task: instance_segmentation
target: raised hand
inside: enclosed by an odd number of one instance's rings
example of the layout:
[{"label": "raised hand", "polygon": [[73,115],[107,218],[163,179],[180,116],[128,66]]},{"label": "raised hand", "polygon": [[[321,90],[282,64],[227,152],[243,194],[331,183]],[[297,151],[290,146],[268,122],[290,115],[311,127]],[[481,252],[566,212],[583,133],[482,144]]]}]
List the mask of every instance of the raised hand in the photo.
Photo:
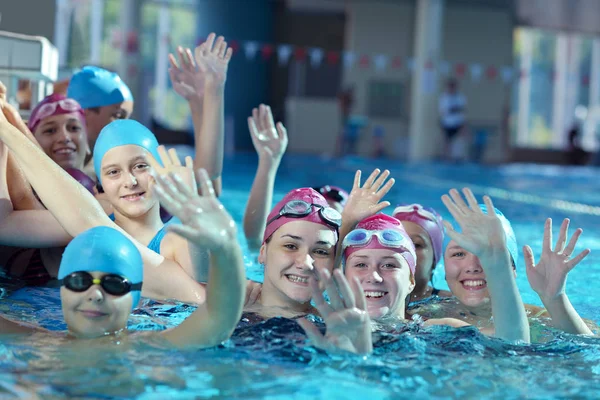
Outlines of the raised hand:
[{"label": "raised hand", "polygon": [[[366,307],[366,301],[364,293],[356,277],[350,286],[340,268],[336,269],[332,277],[327,270],[315,270],[319,278],[319,282],[313,277],[310,282],[314,303],[326,325],[326,332],[324,336],[313,323],[304,318],[298,321],[314,345],[327,351],[334,352],[341,350],[358,354],[367,354],[372,352],[372,343],[371,322]],[[325,288],[332,303],[326,303],[324,296]]]},{"label": "raised hand", "polygon": [[442,201],[452,215],[462,231],[462,233],[458,233],[447,220],[443,222],[451,239],[455,241],[459,246],[481,258],[495,254],[506,249],[506,238],[502,223],[495,211],[491,198],[485,195],[483,199],[487,209],[487,213],[483,212],[478,204],[476,199],[470,189],[466,188],[462,190],[468,203],[465,203],[460,193],[455,189],[451,189],[449,195],[442,195]]},{"label": "raised hand", "polygon": [[200,71],[203,73],[205,81],[205,88],[209,87],[217,89],[224,87],[227,75],[228,65],[232,55],[232,48],[228,48],[227,43],[222,36],[217,37],[213,32],[208,36],[207,40],[196,48],[194,53],[196,62]]},{"label": "raised hand", "polygon": [[379,169],[375,169],[361,188],[361,172],[359,169],[356,173],[353,187],[343,211],[343,220],[356,223],[383,210],[390,205],[390,202],[381,200],[389,191],[396,181],[393,178],[384,183],[391,173],[386,169],[382,174]]},{"label": "raised hand", "polygon": [[165,177],[169,174],[176,174],[182,179],[188,187],[195,187],[196,185],[192,158],[188,155],[185,159],[185,165],[182,164],[176,150],[172,148],[167,152],[165,146],[161,145],[158,148],[158,152],[162,166],[152,157],[148,158],[149,163],[153,169],[154,173],[153,174],[154,177],[159,176]]},{"label": "raised hand", "polygon": [[529,282],[533,290],[544,300],[551,300],[556,298],[565,293],[565,288],[567,276],[570,271],[590,253],[590,249],[585,249],[576,256],[571,258],[575,248],[577,241],[582,233],[582,229],[577,229],[567,244],[567,240],[569,223],[569,219],[564,219],[560,229],[560,233],[553,251],[551,247],[552,241],[552,219],[548,218],[545,223],[543,240],[542,253],[539,261],[536,266],[532,249],[528,246],[523,247],[526,265],[526,271]]},{"label": "raised hand", "polygon": [[178,47],[177,51],[179,59],[179,65],[173,54],[169,54],[169,59],[170,65],[169,70],[169,74],[174,90],[188,101],[193,100],[202,100],[204,93],[204,73],[198,69],[191,51],[189,48]]},{"label": "raised hand", "polygon": [[260,158],[272,161],[278,163],[281,159],[286,150],[288,143],[287,131],[283,124],[279,122],[275,125],[270,106],[262,104],[258,108],[254,108],[252,112],[252,117],[248,117],[248,125],[253,144]]},{"label": "raised hand", "polygon": [[166,175],[157,175],[153,189],[163,207],[172,215],[178,218],[183,224],[169,224],[166,228],[200,247],[215,251],[226,249],[231,246],[231,242],[236,240],[236,224],[216,197],[214,189],[206,170],[200,168],[197,172],[197,177],[202,195],[199,195],[195,180],[191,185],[186,184],[178,173],[170,173]]}]

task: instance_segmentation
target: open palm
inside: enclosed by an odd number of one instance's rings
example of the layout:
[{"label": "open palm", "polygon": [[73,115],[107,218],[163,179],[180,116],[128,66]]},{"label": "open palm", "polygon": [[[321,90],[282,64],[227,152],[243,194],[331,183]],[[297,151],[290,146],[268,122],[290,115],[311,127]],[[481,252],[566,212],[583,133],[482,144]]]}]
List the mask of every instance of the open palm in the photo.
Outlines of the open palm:
[{"label": "open palm", "polygon": [[169,74],[173,88],[176,92],[187,100],[198,99],[202,99],[204,94],[204,87],[205,83],[204,73],[198,69],[190,49],[186,48],[178,47],[179,63],[176,60],[174,54],[169,54],[169,63],[170,61]]},{"label": "open palm", "polygon": [[211,84],[215,86],[224,86],[227,75],[228,65],[232,55],[232,48],[228,48],[227,43],[222,36],[217,37],[213,32],[208,36],[207,40],[196,48],[194,53],[196,62],[200,71],[203,73],[206,85]]},{"label": "open palm", "polygon": [[176,150],[172,148],[167,151],[163,145],[160,145],[157,150],[160,158],[160,163],[151,156],[148,160],[154,171],[153,175],[165,177],[169,174],[174,174],[180,177],[188,187],[196,186],[192,159],[189,155],[185,159],[185,165],[182,165],[181,161]]},{"label": "open palm", "polygon": [[504,250],[506,247],[506,238],[502,223],[495,211],[492,201],[488,196],[484,196],[484,201],[488,213],[484,213],[470,189],[466,188],[462,190],[468,203],[466,204],[459,192],[454,188],[449,191],[450,196],[446,195],[442,196],[442,201],[450,212],[461,229],[461,233],[457,232],[448,221],[444,221],[449,236],[461,247],[479,257],[482,257],[495,250]]},{"label": "open palm", "polygon": [[387,170],[381,173],[380,169],[375,169],[361,187],[361,170],[356,171],[353,187],[343,211],[343,218],[357,223],[366,218],[376,214],[391,204],[387,201],[381,201],[393,186],[395,182],[393,178],[384,183],[391,173]]},{"label": "open palm", "polygon": [[206,170],[198,169],[198,178],[202,195],[198,193],[195,179],[192,185],[187,185],[177,173],[171,173],[165,176],[157,176],[154,190],[162,206],[166,208],[168,212],[179,219],[182,223],[181,225],[175,224],[168,225],[167,229],[198,245],[209,250],[219,250],[227,247],[236,236],[236,227],[234,221],[216,197],[215,192]]},{"label": "open palm", "polygon": [[275,125],[270,107],[262,104],[257,108],[253,108],[252,117],[248,117],[248,125],[254,147],[261,158],[268,158],[274,161],[280,161],[286,150],[288,142],[287,131],[281,122]]},{"label": "open palm", "polygon": [[[317,270],[319,282],[313,277],[310,283],[315,304],[327,327],[326,334],[322,334],[314,324],[305,318],[298,321],[314,345],[325,350],[336,352],[340,350],[360,354],[369,354],[372,350],[372,343],[371,322],[366,309],[366,301],[364,293],[360,284],[356,279],[352,281],[352,288],[339,268],[334,273],[333,279],[327,270]],[[332,303],[326,303],[324,296],[325,288]]]},{"label": "open palm", "polygon": [[569,220],[565,219],[562,224],[559,235],[554,250],[551,249],[552,239],[552,221],[549,217],[545,222],[542,254],[539,261],[536,266],[533,252],[530,246],[524,246],[524,250],[527,276],[532,289],[543,299],[553,299],[565,293],[566,280],[569,272],[590,253],[590,249],[585,249],[575,257],[571,258],[578,239],[582,233],[582,229],[577,229],[565,248],[568,232]]}]

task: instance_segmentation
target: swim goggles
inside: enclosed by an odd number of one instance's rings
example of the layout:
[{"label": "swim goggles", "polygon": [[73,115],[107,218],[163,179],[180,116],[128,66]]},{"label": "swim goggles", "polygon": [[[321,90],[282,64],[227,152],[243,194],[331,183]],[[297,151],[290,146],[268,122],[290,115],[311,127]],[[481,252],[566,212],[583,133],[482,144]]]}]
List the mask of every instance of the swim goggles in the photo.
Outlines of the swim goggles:
[{"label": "swim goggles", "polygon": [[410,249],[409,239],[400,232],[392,229],[387,229],[378,231],[374,231],[363,229],[356,229],[352,231],[344,238],[342,247],[344,249],[348,247],[360,247],[368,245],[372,241],[372,237],[376,237],[382,246],[393,248],[401,248]]},{"label": "swim goggles", "polygon": [[318,208],[320,219],[328,225],[338,229],[341,227],[342,217],[338,211],[330,207],[325,207],[318,204],[311,204],[301,200],[292,200],[284,205],[277,215],[267,221],[267,226],[281,217],[298,218],[302,218],[309,215],[314,207]]},{"label": "swim goggles", "polygon": [[396,207],[392,215],[396,216],[398,214],[407,214],[416,213],[422,218],[436,223],[441,229],[443,228],[440,220],[440,216],[432,208],[428,207],[424,208],[421,204],[411,204],[409,205],[401,205]]},{"label": "swim goggles", "polygon": [[313,187],[314,190],[318,192],[325,197],[330,199],[343,205],[347,202],[348,196],[347,192],[334,187],[327,185],[319,187]]},{"label": "swim goggles", "polygon": [[30,123],[30,126],[35,127],[42,120],[48,117],[54,115],[59,105],[62,109],[67,112],[77,112],[82,110],[80,104],[76,101],[72,99],[66,98],[68,99],[62,99],[54,102],[50,102],[43,105],[39,108],[33,117],[33,119]]},{"label": "swim goggles", "polygon": [[60,280],[59,283],[68,289],[75,292],[83,292],[89,289],[93,285],[100,285],[105,292],[111,295],[122,296],[132,291],[141,290],[142,286],[142,282],[134,284],[130,283],[126,278],[116,274],[108,274],[99,279],[93,277],[90,273],[83,271],[77,271]]}]

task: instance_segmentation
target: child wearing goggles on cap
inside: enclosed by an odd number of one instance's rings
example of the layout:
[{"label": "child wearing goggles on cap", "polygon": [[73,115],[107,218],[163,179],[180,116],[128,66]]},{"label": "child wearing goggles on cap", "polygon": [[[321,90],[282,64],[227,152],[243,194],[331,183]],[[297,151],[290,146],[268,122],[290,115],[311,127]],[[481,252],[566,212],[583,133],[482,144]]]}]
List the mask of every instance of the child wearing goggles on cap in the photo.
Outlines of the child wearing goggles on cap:
[{"label": "child wearing goggles on cap", "polygon": [[[84,232],[79,235],[67,246],[60,265],[59,275],[61,287],[60,292],[63,314],[68,330],[69,337],[85,339],[95,339],[111,335],[119,335],[119,340],[127,342],[128,337],[123,335],[130,313],[137,305],[140,299],[144,269],[142,257],[134,244],[123,234],[112,228],[100,226]],[[178,347],[209,347],[214,346],[229,338],[241,313],[241,296],[237,296],[238,302],[235,315],[224,319],[222,315],[216,316],[210,309],[219,298],[215,296],[202,305],[177,327],[163,331],[138,333],[135,338],[140,339],[159,336]],[[0,317],[0,333],[25,334],[40,331],[55,335],[60,333],[27,327]],[[215,283],[231,274],[224,270],[215,269],[213,278]],[[187,234],[194,230],[193,225],[189,225]],[[238,289],[244,289],[241,285],[238,278]]]},{"label": "child wearing goggles on cap", "polygon": [[290,192],[274,207],[268,217],[258,260],[264,267],[264,280],[260,297],[257,302],[245,310],[258,314],[262,319],[280,316],[291,318],[311,313],[313,309],[310,303],[311,293],[308,282],[315,269],[332,270],[341,219],[341,215],[329,207],[325,199],[311,188],[300,188]]},{"label": "child wearing goggles on cap", "polygon": [[[309,279],[318,270],[333,271],[340,230],[342,226],[342,215],[334,209],[330,207],[326,199],[312,188],[301,188],[290,192],[274,207],[266,219],[266,228],[263,235],[263,240],[259,255],[259,262],[264,266],[265,276],[260,297],[255,305],[245,310],[258,313],[263,319],[276,316],[293,317],[307,314],[315,311],[310,302],[312,294],[309,285]],[[359,170],[355,182],[354,200],[350,209],[351,215],[369,213],[374,209],[385,207],[388,203],[379,204],[380,200],[393,184],[393,180],[384,185],[389,172],[380,175],[380,170],[375,170],[361,188]]]},{"label": "child wearing goggles on cap", "polygon": [[417,262],[414,275],[415,279],[415,287],[411,294],[411,302],[422,300],[432,296],[449,297],[452,293],[436,289],[433,285],[433,272],[442,257],[443,251],[444,233],[444,229],[441,216],[432,208],[424,208],[421,204],[398,205],[393,213],[394,217],[401,221],[403,226],[410,237],[415,246],[417,258]]}]

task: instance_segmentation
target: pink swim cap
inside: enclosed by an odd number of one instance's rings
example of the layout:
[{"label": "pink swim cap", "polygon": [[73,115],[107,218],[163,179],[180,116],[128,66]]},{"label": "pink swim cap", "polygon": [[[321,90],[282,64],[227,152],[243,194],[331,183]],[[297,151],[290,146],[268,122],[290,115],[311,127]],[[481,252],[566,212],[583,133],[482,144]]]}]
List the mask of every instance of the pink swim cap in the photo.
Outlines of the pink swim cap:
[{"label": "pink swim cap", "polygon": [[288,222],[299,221],[305,221],[317,223],[327,227],[336,233],[336,243],[338,238],[338,232],[336,228],[326,223],[319,214],[320,207],[312,207],[311,211],[308,215],[301,217],[295,217],[283,216],[277,217],[287,203],[298,200],[311,204],[317,205],[334,212],[329,206],[325,198],[320,194],[311,188],[300,188],[291,191],[283,197],[283,199],[276,204],[268,216],[265,230],[263,238],[263,244],[270,238],[275,231]]},{"label": "pink swim cap", "polygon": [[369,231],[373,231],[394,230],[399,232],[401,236],[405,239],[400,247],[389,247],[379,242],[378,237],[374,236],[366,246],[349,246],[344,249],[344,261],[353,253],[359,250],[366,249],[383,249],[392,250],[398,253],[407,261],[410,270],[414,277],[416,266],[416,254],[414,245],[401,223],[398,219],[384,214],[377,214],[363,220],[357,224],[355,230],[362,229]]},{"label": "pink swim cap", "polygon": [[442,257],[443,244],[444,240],[444,228],[442,222],[442,218],[434,209],[429,207],[425,208],[419,204],[412,204],[408,205],[401,205],[396,208],[393,213],[394,217],[401,221],[405,221],[412,222],[422,227],[428,234],[430,238],[434,252],[434,264],[438,263]]},{"label": "pink swim cap", "polygon": [[75,113],[79,118],[81,122],[85,125],[85,119],[83,110],[77,101],[60,94],[55,93],[45,98],[34,108],[28,121],[28,126],[32,133],[43,119],[56,115]]}]

